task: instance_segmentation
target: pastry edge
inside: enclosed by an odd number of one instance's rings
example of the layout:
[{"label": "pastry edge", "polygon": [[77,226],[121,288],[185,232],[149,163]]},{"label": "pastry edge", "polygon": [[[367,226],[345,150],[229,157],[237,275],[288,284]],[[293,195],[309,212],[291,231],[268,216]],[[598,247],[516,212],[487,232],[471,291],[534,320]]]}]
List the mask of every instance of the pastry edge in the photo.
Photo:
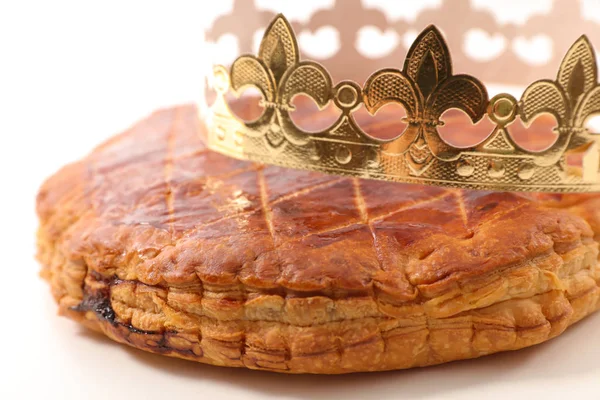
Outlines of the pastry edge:
[{"label": "pastry edge", "polygon": [[[402,369],[432,365],[527,347],[541,343],[559,335],[569,326],[600,308],[599,263],[585,268],[585,256],[576,257],[580,264],[568,278],[581,277],[562,289],[555,288],[526,298],[504,300],[480,308],[463,311],[446,318],[404,315],[393,317],[385,314],[305,325],[259,320],[221,320],[212,316],[191,316],[173,309],[157,292],[163,289],[132,282],[105,279],[82,265],[67,261],[51,242],[40,240],[40,247],[49,246],[41,253],[40,260],[44,266],[42,276],[50,281],[54,296],[59,304],[59,313],[102,333],[114,340],[150,352],[216,365],[292,373],[338,374],[356,372]],[[122,305],[114,295],[117,285],[142,285],[161,315],[171,309],[171,317],[155,321],[143,307]],[[323,299],[317,296],[300,299],[298,312],[314,312]],[[143,301],[147,296],[137,296]]]}]

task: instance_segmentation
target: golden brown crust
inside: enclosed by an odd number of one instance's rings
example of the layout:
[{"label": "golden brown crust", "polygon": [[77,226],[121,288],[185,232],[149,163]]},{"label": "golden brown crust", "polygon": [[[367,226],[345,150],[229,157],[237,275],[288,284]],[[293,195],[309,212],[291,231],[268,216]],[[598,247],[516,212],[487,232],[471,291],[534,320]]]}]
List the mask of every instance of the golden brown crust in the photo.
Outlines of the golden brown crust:
[{"label": "golden brown crust", "polygon": [[599,195],[542,195],[462,191],[351,179],[261,166],[233,160],[206,150],[194,107],[181,107],[158,112],[95,150],[89,157],[63,169],[44,184],[38,196],[39,232],[39,258],[61,312],[121,342],[152,351],[208,363],[296,373],[338,373],[405,368],[434,364],[530,346],[558,335],[567,327],[600,307],[600,272],[596,237],[600,232]]}]

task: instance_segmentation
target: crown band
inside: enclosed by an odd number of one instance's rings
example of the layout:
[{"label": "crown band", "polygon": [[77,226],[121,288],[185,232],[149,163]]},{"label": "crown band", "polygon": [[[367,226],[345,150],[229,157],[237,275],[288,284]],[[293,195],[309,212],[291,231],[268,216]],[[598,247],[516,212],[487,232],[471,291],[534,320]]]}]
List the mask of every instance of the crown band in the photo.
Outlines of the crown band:
[{"label": "crown band", "polygon": [[[576,41],[564,58],[556,80],[541,80],[530,84],[518,102],[512,95],[501,94],[489,100],[486,89],[480,81],[470,75],[453,75],[450,55],[445,40],[435,27],[430,26],[421,33],[410,48],[402,70],[386,69],[375,72],[362,87],[351,81],[343,81],[334,86],[327,70],[317,62],[300,61],[296,38],[287,20],[279,14],[266,30],[257,57],[249,55],[239,57],[228,70],[220,65],[214,68],[214,87],[218,95],[206,116],[208,144],[211,149],[236,158],[293,168],[313,170],[334,174],[402,182],[488,190],[554,192],[600,192],[600,149],[597,136],[585,129],[587,119],[600,111],[600,94],[594,50],[585,36]],[[496,126],[480,144],[466,148],[456,147],[443,140],[437,129],[445,124],[441,116],[449,109],[457,109],[468,115],[474,125],[486,117]],[[376,139],[365,133],[356,123],[354,114],[361,105],[372,115],[389,103],[399,103],[406,111],[405,130],[391,140]],[[332,101],[340,112],[338,119],[328,128],[316,133],[304,132],[290,118],[293,97],[300,94],[310,96],[322,109]],[[536,152],[525,149],[510,136],[510,126],[518,116],[526,126],[542,114],[550,114],[556,121],[557,140],[548,149]],[[249,86],[257,88],[262,96],[263,114],[254,121],[246,122],[235,118],[224,98],[229,89],[238,95]]]}]

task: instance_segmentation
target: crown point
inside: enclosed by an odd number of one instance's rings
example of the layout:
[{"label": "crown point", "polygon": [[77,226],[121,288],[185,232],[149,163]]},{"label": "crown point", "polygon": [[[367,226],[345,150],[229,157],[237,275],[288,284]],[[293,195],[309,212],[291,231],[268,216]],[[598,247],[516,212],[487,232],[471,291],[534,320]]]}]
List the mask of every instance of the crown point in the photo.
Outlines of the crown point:
[{"label": "crown point", "polygon": [[271,23],[271,26],[277,24],[275,23],[280,22],[284,23],[291,31],[291,25],[289,21],[285,16],[284,14],[280,13],[278,13],[273,19]]},{"label": "crown point", "polygon": [[593,51],[593,47],[592,44],[587,35],[583,34],[575,41],[569,50],[569,54],[572,50],[579,48],[577,47],[583,46],[589,51]]},{"label": "crown point", "polygon": [[420,33],[413,43],[413,47],[417,46],[418,44],[424,40],[427,36],[431,34],[432,35],[439,41],[445,43],[445,40],[443,35],[440,29],[435,25],[434,24],[430,24]]},{"label": "crown point", "polygon": [[269,33],[273,31],[274,27],[279,24],[283,24],[285,26],[285,30],[287,30],[289,35],[293,35],[294,33],[293,29],[290,23],[286,17],[281,13],[279,13],[272,19],[269,25],[266,29],[264,35],[265,37],[269,35]]},{"label": "crown point", "polygon": [[445,39],[443,34],[441,30],[436,25],[432,24],[430,24],[423,30],[419,36],[416,41],[420,41],[423,38],[431,34],[439,41],[445,43]]},{"label": "crown point", "polygon": [[[404,66],[404,72],[412,79],[416,82],[421,90],[421,94],[426,97],[431,93],[431,89],[447,78],[452,75],[452,66],[450,52],[446,41],[438,28],[433,24],[426,27],[415,40],[408,52]],[[425,86],[421,85],[422,82],[428,82]]]},{"label": "crown point", "polygon": [[580,47],[581,46],[585,47],[585,48],[588,52],[593,53],[594,51],[593,46],[588,36],[584,34],[577,39],[571,47],[571,49],[575,49]]},{"label": "crown point", "polygon": [[440,29],[434,24],[430,24],[425,28],[423,32],[432,32],[437,35],[439,36],[443,36]]},{"label": "crown point", "polygon": [[297,41],[292,27],[286,18],[282,14],[278,14],[271,22],[265,31],[258,52],[258,58],[262,60],[271,71],[275,73],[275,78],[277,82],[286,70],[299,61],[299,53]]},{"label": "crown point", "polygon": [[591,42],[586,34],[582,34],[578,39],[577,42],[584,42],[591,47]]},{"label": "crown point", "polygon": [[[569,49],[563,59],[557,75],[557,82],[566,90],[571,94],[572,83],[577,82],[582,88],[583,92],[587,92],[596,85],[597,75],[597,66],[596,57],[593,46],[586,35],[582,35]],[[577,93],[577,96],[571,97],[572,102],[575,103],[581,93]]]}]

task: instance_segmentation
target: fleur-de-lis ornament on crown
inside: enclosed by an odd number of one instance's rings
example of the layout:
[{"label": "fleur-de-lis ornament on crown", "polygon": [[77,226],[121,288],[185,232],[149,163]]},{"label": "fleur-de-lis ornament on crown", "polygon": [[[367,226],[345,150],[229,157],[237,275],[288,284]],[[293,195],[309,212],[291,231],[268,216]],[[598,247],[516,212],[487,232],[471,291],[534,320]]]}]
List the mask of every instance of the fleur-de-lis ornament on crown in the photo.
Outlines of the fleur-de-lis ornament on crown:
[{"label": "fleur-de-lis ornament on crown", "polygon": [[561,160],[566,151],[595,144],[594,138],[589,136],[584,128],[585,121],[592,115],[600,111],[600,86],[597,81],[597,66],[594,51],[587,37],[581,36],[569,50],[562,63],[558,73],[556,81],[546,80],[541,80],[534,83],[525,90],[520,103],[520,115],[522,120],[527,123],[545,112],[551,114],[557,119],[559,136],[555,144],[550,148],[543,161],[538,161],[538,165],[551,165]]},{"label": "fleur-de-lis ornament on crown", "polygon": [[[408,52],[403,69],[385,69],[375,72],[366,82],[363,88],[353,81],[342,81],[335,85],[326,69],[314,61],[300,61],[298,46],[291,25],[279,14],[266,30],[257,56],[245,55],[238,58],[228,70],[220,65],[214,68],[215,88],[218,94],[207,118],[208,144],[212,149],[231,156],[263,163],[330,173],[394,181],[479,189],[566,192],[600,191],[598,139],[584,128],[587,117],[600,112],[600,91],[594,52],[588,40],[583,36],[570,49],[562,64],[556,81],[542,80],[529,85],[519,102],[509,94],[500,94],[489,101],[485,86],[470,75],[453,75],[450,54],[443,36],[434,26],[427,27],[417,38]],[[469,116],[474,125],[486,117],[497,125],[485,140],[469,148],[458,148],[446,142],[439,134],[442,115],[449,109],[457,109]],[[406,111],[406,129],[391,140],[376,139],[365,133],[355,122],[353,114],[361,105],[372,115],[391,102],[399,103]],[[552,146],[540,152],[526,150],[510,136],[511,126],[518,117],[527,125],[544,112],[556,118],[558,138]],[[321,109],[332,101],[341,113],[330,127],[317,133],[304,131],[295,124],[290,115],[293,109],[292,100],[299,94],[310,96]],[[254,121],[242,121],[233,116],[225,100],[225,94],[231,88],[238,96],[249,86],[257,87],[262,96],[263,114]],[[580,165],[569,165],[567,158],[573,152],[580,152]]]},{"label": "fleur-de-lis ornament on crown", "polygon": [[241,92],[246,86],[254,86],[259,90],[263,98],[261,103],[265,110],[261,117],[255,121],[248,123],[247,127],[264,137],[270,147],[276,149],[284,146],[287,141],[297,145],[307,144],[308,138],[291,122],[290,113],[294,108],[291,103],[294,96],[301,93],[310,96],[320,107],[324,107],[330,100],[332,83],[330,76],[322,66],[314,62],[308,61],[300,62],[297,42],[290,25],[284,18],[277,18],[269,26],[260,45],[257,57],[250,55],[241,56],[233,64],[231,68],[231,87],[236,92]]},{"label": "fleur-de-lis ornament on crown", "polygon": [[401,136],[392,143],[385,146],[386,151],[396,153],[404,153],[408,150],[407,162],[413,174],[420,175],[433,161],[435,157],[441,160],[448,161],[458,158],[460,150],[449,145],[440,138],[437,127],[443,123],[439,119],[445,111],[451,108],[462,110],[475,122],[479,121],[485,114],[488,102],[487,92],[482,83],[472,76],[464,75],[453,76],[450,54],[442,35],[434,26],[430,26],[418,36],[409,51],[402,71],[391,69],[381,70],[372,75],[364,85],[364,103],[369,113],[374,114],[382,107],[390,102],[401,103],[408,115],[407,121],[409,125]]}]

